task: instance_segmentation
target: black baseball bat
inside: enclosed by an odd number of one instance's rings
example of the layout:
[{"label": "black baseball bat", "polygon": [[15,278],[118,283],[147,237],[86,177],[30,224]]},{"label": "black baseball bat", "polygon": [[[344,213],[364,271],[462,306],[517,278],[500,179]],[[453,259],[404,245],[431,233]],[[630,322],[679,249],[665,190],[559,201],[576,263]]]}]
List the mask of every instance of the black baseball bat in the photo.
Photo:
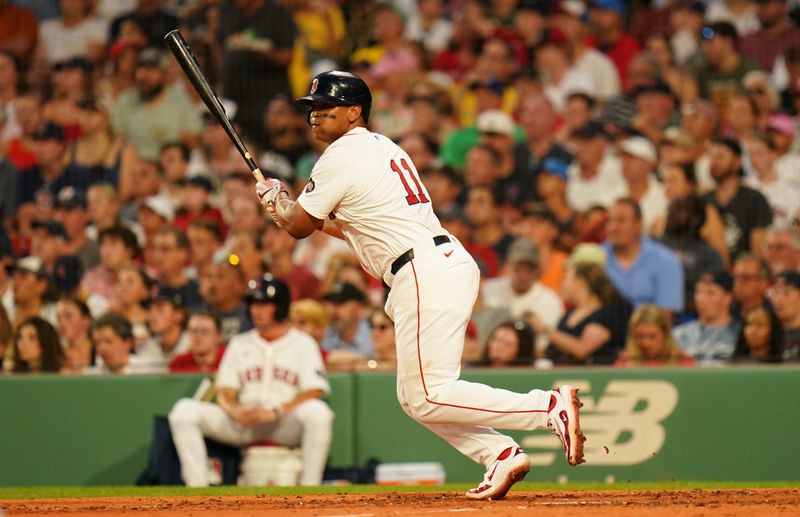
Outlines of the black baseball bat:
[{"label": "black baseball bat", "polygon": [[226,114],[223,106],[195,59],[190,48],[178,30],[169,31],[164,38],[168,47],[180,65],[189,80],[211,113],[221,125],[247,164],[257,181],[264,181],[265,178],[232,125]]}]

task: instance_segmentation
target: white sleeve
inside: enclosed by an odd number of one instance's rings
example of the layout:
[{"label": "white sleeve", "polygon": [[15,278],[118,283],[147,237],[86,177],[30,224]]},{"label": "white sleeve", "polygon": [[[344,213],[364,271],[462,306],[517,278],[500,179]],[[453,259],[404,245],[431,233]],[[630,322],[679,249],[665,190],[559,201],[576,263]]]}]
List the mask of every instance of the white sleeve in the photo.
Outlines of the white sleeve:
[{"label": "white sleeve", "polygon": [[346,165],[342,167],[342,160],[338,158],[339,153],[329,151],[314,166],[310,179],[297,201],[308,214],[318,219],[325,220],[329,215],[339,204],[349,190],[351,182],[351,172]]},{"label": "white sleeve", "polygon": [[216,384],[217,388],[228,388],[237,390],[241,390],[241,382],[238,374],[239,366],[238,348],[236,339],[234,337],[229,344],[223,356],[218,369]]},{"label": "white sleeve", "polygon": [[328,395],[330,388],[321,354],[318,346],[312,338],[306,335],[302,341],[303,365],[300,375],[300,381],[299,388],[301,392],[317,389],[321,390]]}]

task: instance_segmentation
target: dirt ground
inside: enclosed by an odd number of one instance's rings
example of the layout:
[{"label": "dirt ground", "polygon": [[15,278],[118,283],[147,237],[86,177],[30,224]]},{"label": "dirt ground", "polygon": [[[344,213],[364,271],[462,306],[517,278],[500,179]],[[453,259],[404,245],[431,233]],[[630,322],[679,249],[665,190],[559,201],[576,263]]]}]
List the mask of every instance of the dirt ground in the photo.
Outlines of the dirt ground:
[{"label": "dirt ground", "polygon": [[531,492],[513,491],[502,501],[471,501],[456,493],[399,493],[296,496],[210,497],[157,497],[12,500],[0,501],[0,515],[11,517],[16,515],[74,517],[95,516],[99,514],[161,517],[175,515],[203,517],[288,516],[364,517],[383,516],[420,516],[452,513],[478,515],[493,513],[492,517],[530,515],[535,512],[536,517],[593,516],[681,517],[686,516],[744,516],[751,517],[800,515],[800,489],[731,489],[727,490],[692,490],[577,492]]}]

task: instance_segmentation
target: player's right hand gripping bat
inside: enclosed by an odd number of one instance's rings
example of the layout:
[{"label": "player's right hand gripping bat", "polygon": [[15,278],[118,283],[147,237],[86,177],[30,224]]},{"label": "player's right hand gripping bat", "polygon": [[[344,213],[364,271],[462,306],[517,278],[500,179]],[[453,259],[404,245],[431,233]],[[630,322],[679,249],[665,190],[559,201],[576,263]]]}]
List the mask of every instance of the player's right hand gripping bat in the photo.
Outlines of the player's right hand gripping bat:
[{"label": "player's right hand gripping bat", "polygon": [[247,164],[257,181],[264,182],[265,178],[232,125],[226,114],[223,106],[195,59],[188,45],[178,30],[169,31],[164,38],[168,47],[180,65],[189,80],[211,113],[221,125]]}]

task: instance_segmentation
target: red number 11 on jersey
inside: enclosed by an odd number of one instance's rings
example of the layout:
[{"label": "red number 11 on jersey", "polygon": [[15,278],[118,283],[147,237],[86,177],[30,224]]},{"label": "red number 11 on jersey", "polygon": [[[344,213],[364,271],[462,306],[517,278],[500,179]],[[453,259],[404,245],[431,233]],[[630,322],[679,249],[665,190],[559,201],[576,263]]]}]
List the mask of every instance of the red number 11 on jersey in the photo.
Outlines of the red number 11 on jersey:
[{"label": "red number 11 on jersey", "polygon": [[415,194],[412,190],[403,172],[397,164],[395,160],[391,160],[390,164],[393,171],[397,173],[407,193],[406,198],[409,205],[413,205],[421,203],[428,203],[429,200],[425,194],[419,180],[414,172],[407,163],[405,159],[401,159],[400,163],[412,180],[416,187],[418,194]]}]

